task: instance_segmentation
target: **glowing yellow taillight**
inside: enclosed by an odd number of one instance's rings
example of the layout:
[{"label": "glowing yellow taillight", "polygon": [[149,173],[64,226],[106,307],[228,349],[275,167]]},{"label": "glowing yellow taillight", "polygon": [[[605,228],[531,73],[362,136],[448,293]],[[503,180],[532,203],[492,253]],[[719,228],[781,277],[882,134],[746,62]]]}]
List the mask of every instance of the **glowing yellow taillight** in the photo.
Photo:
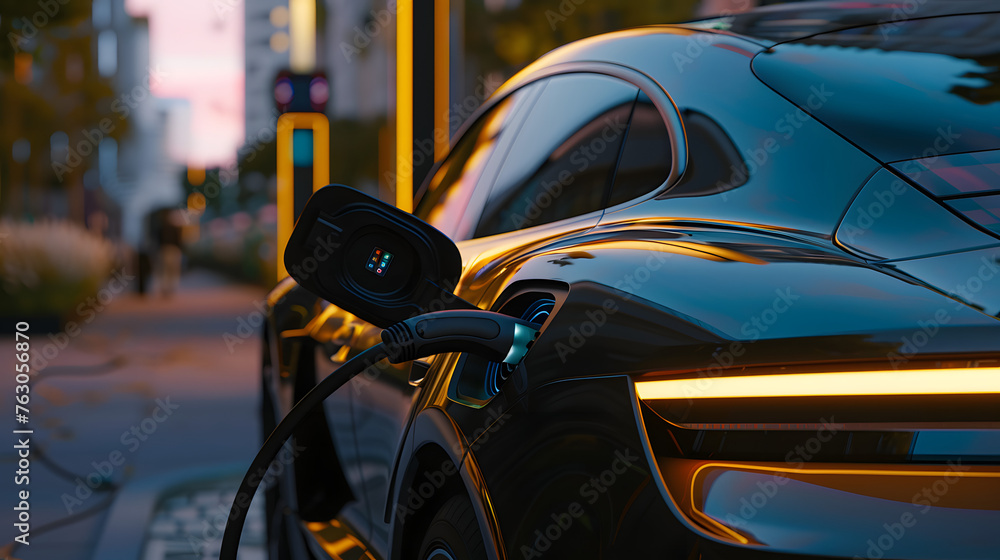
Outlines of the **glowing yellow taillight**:
[{"label": "glowing yellow taillight", "polygon": [[638,397],[644,400],[777,397],[893,395],[1000,394],[1000,367],[964,368],[816,373],[749,375],[745,376],[666,379],[635,382]]}]

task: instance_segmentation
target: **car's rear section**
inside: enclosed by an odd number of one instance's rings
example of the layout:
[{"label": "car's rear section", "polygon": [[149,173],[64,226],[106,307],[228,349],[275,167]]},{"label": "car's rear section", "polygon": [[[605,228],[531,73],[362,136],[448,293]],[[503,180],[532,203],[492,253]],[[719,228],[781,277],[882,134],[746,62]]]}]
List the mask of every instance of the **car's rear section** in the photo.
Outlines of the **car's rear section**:
[{"label": "car's rear section", "polygon": [[[719,558],[799,557],[806,558],[990,558],[997,546],[996,536],[985,529],[1000,521],[1000,321],[928,287],[819,246],[756,234],[674,228],[670,238],[659,228],[637,229],[573,247],[590,258],[565,268],[566,289],[558,298],[536,346],[487,408],[503,408],[507,415],[502,426],[475,445],[472,455],[482,470],[509,556],[545,551],[557,558],[599,549],[620,555]],[[635,285],[611,286],[627,272]]]},{"label": "car's rear section", "polygon": [[[764,83],[884,165],[861,188],[836,229],[835,244],[873,270],[929,291],[920,311],[907,317],[879,303],[882,298],[906,299],[906,290],[875,295],[879,287],[837,282],[828,288],[857,296],[852,305],[895,315],[897,326],[883,331],[876,320],[840,325],[841,333],[827,337],[760,338],[719,344],[708,364],[634,376],[643,422],[666,491],[682,513],[699,528],[742,549],[836,558],[974,559],[998,557],[1000,541],[990,529],[1000,522],[1000,269],[1000,98],[997,94],[1000,15],[982,14],[897,18],[782,43],[755,57],[752,68]],[[777,307],[764,311],[748,330],[757,334],[785,320]],[[853,312],[831,305],[828,318],[831,325]],[[828,90],[824,102],[817,102],[816,83]],[[791,310],[800,301],[774,302]]]},{"label": "car's rear section", "polygon": [[[1000,522],[1000,224],[1000,165],[1000,105],[996,98],[996,15],[980,14],[938,18],[918,17],[833,26],[838,32],[772,46],[752,59],[756,76],[800,111],[796,140],[818,123],[872,159],[875,168],[864,181],[845,186],[853,192],[830,231],[811,239],[800,231],[710,220],[706,215],[685,223],[664,194],[655,214],[612,221],[572,247],[540,254],[534,262],[516,264],[523,271],[571,259],[557,274],[567,284],[520,376],[524,394],[508,387],[498,397],[518,398],[505,425],[474,453],[490,489],[508,557],[565,557],[602,549],[614,557],[763,558],[825,558],[976,559],[997,557],[1000,541],[990,529]],[[815,189],[818,181],[804,168],[796,191]],[[781,166],[791,144],[767,165]],[[761,203],[768,195],[760,191],[749,199]],[[718,197],[719,210],[734,211]]]},{"label": "car's rear section", "polygon": [[[719,352],[717,362],[694,372],[645,374],[635,379],[644,425],[667,491],[690,521],[712,535],[747,548],[836,558],[989,558],[997,549],[996,536],[985,530],[1000,521],[1000,425],[997,421],[1000,369],[995,344],[997,330],[947,332],[945,311],[937,319],[929,318],[893,344],[874,336],[859,337],[845,353],[858,357],[850,360],[831,359],[792,363],[775,355],[776,362],[734,367],[746,346],[736,342]],[[866,343],[886,349],[870,359],[860,359]],[[933,337],[948,341],[926,352]],[[809,345],[810,341],[787,340],[783,343]],[[978,339],[980,352],[968,352]]]}]

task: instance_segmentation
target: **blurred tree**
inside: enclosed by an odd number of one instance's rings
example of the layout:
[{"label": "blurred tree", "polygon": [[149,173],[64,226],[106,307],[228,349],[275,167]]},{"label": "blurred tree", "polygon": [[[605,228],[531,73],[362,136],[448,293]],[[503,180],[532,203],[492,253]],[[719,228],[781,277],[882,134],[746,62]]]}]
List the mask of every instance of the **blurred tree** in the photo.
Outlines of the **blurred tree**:
[{"label": "blurred tree", "polygon": [[628,27],[682,21],[692,17],[700,0],[633,0],[626,2],[610,0],[524,0],[518,3],[505,0],[472,0],[465,3],[466,56],[476,61],[479,67],[476,71],[482,76],[490,72],[500,72],[505,79],[535,59],[559,46],[583,38]]},{"label": "blurred tree", "polygon": [[90,17],[92,0],[40,0],[35,2],[22,0],[0,0],[0,30],[11,48],[0,50],[0,63],[4,64],[5,71],[12,62],[14,55],[20,52],[27,51],[39,43],[37,39],[39,34],[46,34],[53,28],[76,25]]},{"label": "blurred tree", "polygon": [[[0,129],[0,182],[4,191],[0,204],[5,215],[35,218],[45,213],[42,201],[48,189],[67,189],[70,217],[82,221],[83,176],[96,157],[96,144],[86,133],[100,129],[103,118],[114,127],[109,133],[101,132],[102,136],[120,138],[127,130],[127,123],[111,112],[113,92],[110,80],[99,75],[93,55],[90,1],[43,0],[35,2],[0,0],[0,30],[11,48],[0,49],[0,116],[4,124]],[[22,139],[28,142],[30,153],[24,162],[13,161],[12,154],[13,143]],[[21,190],[24,185],[28,186],[29,201],[21,200]]]}]

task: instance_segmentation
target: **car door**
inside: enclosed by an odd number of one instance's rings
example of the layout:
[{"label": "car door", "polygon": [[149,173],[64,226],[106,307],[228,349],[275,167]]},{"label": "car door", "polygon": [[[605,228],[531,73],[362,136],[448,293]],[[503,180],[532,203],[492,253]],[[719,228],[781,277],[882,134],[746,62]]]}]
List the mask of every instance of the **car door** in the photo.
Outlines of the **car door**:
[{"label": "car door", "polygon": [[576,227],[585,227],[598,221],[614,176],[618,157],[638,90],[634,85],[608,76],[585,73],[574,73],[545,78],[539,83],[544,87],[517,135],[490,191],[488,200],[472,237],[483,238],[572,220]]},{"label": "car door", "polygon": [[[555,297],[539,286],[555,287],[586,279],[585,272],[607,264],[589,261],[593,258],[586,250],[587,239],[598,240],[597,228],[608,209],[625,207],[650,196],[681,173],[674,166],[675,153],[685,154],[676,148],[661,106],[654,105],[644,88],[656,85],[643,82],[641,74],[632,81],[607,75],[579,72],[551,77],[519,134],[494,187],[473,238],[462,246],[474,261],[468,265],[462,289],[479,297],[480,306],[510,313],[547,316],[545,300]],[[449,380],[449,396],[460,403],[484,404],[501,389],[493,383],[476,382],[483,366],[455,363],[460,375],[473,374],[467,384],[454,378]],[[530,295],[521,290],[506,290],[514,282],[524,281],[534,287]],[[444,404],[452,417],[469,415],[460,409],[465,404]],[[549,199],[553,175],[559,179],[555,189],[557,197],[580,198],[576,200]],[[538,154],[535,146],[552,138],[560,139]],[[502,231],[518,222],[524,227],[511,231]],[[522,154],[536,149],[534,158]],[[559,103],[565,111],[552,110]],[[529,210],[518,216],[517,208]],[[642,92],[636,84],[644,84]]]},{"label": "car door", "polygon": [[575,72],[543,78],[538,83],[544,87],[519,131],[491,189],[483,211],[471,235],[472,239],[460,245],[469,262],[462,288],[478,297],[492,300],[496,292],[490,288],[502,274],[511,272],[510,265],[522,256],[533,251],[558,247],[587,232],[599,223],[608,199],[639,88],[631,83],[608,75],[584,72]]},{"label": "car door", "polygon": [[[479,209],[485,201],[484,189],[488,189],[513,135],[523,122],[525,111],[535,100],[539,88],[526,86],[495,103],[467,128],[444,161],[434,172],[424,189],[415,214],[455,239],[462,239],[478,221]],[[367,527],[361,528],[373,548],[384,557],[387,553],[388,525],[382,521],[388,495],[390,479],[402,435],[408,421],[415,388],[409,384],[410,363],[381,368],[374,374],[359,376],[352,381],[352,414],[357,447],[357,458],[364,491],[354,506],[364,509],[370,522]],[[352,345],[352,352],[358,352],[379,342],[380,329],[366,323],[359,331]]]},{"label": "car door", "polygon": [[[465,264],[457,294],[476,304],[481,299],[476,280],[484,247],[514,248],[588,229],[597,224],[608,195],[628,120],[639,89],[626,82],[597,74],[576,73],[545,78],[522,87],[494,105],[470,126],[429,181],[415,213],[459,242]],[[358,380],[354,397],[354,420],[359,462],[365,486],[364,500],[373,522],[368,537],[375,550],[384,550],[388,539],[388,524],[381,523],[398,446],[386,443],[399,442],[406,426],[415,391],[407,382],[408,367],[383,369],[375,377]],[[374,327],[361,335],[354,347],[363,348],[378,341]]]}]

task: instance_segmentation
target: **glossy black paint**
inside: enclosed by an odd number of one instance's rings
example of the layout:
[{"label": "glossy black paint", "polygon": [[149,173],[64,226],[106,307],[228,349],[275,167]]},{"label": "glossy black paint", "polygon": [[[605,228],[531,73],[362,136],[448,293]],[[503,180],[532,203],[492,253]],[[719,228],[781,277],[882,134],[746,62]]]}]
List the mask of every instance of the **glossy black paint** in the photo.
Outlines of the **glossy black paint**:
[{"label": "glossy black paint", "polygon": [[1000,240],[976,228],[958,216],[954,215],[943,205],[916,189],[888,170],[883,169],[876,173],[854,200],[837,231],[836,238],[839,243],[860,255],[875,260],[898,260],[961,251],[976,247],[999,246]]},{"label": "glossy black paint", "polygon": [[[481,435],[475,442],[477,463],[492,467],[483,472],[495,512],[520,512],[516,515],[497,515],[508,558],[592,558],[596,550],[608,558],[645,557],[651,555],[664,558],[680,557],[677,552],[691,549],[696,539],[671,512],[658,490],[656,470],[647,461],[643,440],[635,420],[633,396],[628,378],[621,376],[559,382],[543,385],[505,411],[505,424],[494,433]],[[493,488],[511,489],[497,494]]]},{"label": "glossy black paint", "polygon": [[[436,357],[418,388],[410,384],[407,367],[388,368],[364,377],[326,403],[333,444],[354,499],[339,511],[375,557],[408,559],[434,509],[455,492],[470,496],[491,558],[840,558],[869,555],[867,539],[877,542],[887,524],[918,505],[909,498],[934,479],[869,473],[844,475],[823,487],[802,474],[738,536],[718,523],[758,490],[764,468],[932,470],[959,458],[983,476],[920,519],[920,536],[882,556],[902,558],[979,558],[998,543],[990,532],[951,542],[947,532],[993,526],[1000,492],[988,473],[997,472],[995,396],[818,398],[795,403],[763,399],[738,405],[711,399],[667,406],[638,400],[634,382],[674,375],[748,375],[760,370],[785,372],[997,365],[1000,346],[1000,239],[927,174],[971,162],[965,151],[994,149],[996,103],[955,83],[993,79],[986,69],[996,42],[983,43],[983,54],[934,50],[901,31],[882,44],[872,35],[895,6],[825,3],[756,10],[724,21],[634,29],[585,40],[553,51],[512,78],[463,127],[452,152],[426,180],[416,214],[459,242],[464,267],[455,294],[482,308],[519,314],[530,301],[553,302],[539,340],[495,395],[469,389],[468,380],[481,381],[485,364],[456,354]],[[285,284],[276,293],[271,342],[276,356],[295,354],[280,342],[280,318],[301,307],[309,327],[295,326],[319,343],[319,372],[377,341],[378,329],[337,308],[288,304],[300,290]],[[931,15],[983,11],[983,2],[927,3],[919,18],[882,29],[945,34]],[[291,359],[280,358],[282,373],[266,380],[278,413],[290,404],[290,386],[301,372]],[[580,94],[560,105],[548,97],[563,82],[608,83],[605,95]],[[833,414],[840,428],[815,454],[787,456],[808,443]],[[962,131],[961,137],[929,157],[923,150],[942,126]],[[907,87],[892,80],[902,56],[925,62]],[[606,145],[594,159],[575,151],[597,138]],[[950,79],[962,67],[988,75]],[[626,113],[627,127],[603,128]],[[615,173],[607,172],[609,153],[618,153]],[[974,165],[990,165],[992,156],[974,156]],[[776,431],[768,422],[799,425]],[[925,429],[928,421],[955,431]]]},{"label": "glossy black paint", "polygon": [[[973,14],[859,27],[827,33],[779,45],[754,59],[753,71],[766,83],[824,123],[882,161],[890,162],[930,156],[1000,148],[1000,110],[995,63],[1000,55],[999,14]],[[942,41],[943,37],[960,37],[963,41]]]}]

